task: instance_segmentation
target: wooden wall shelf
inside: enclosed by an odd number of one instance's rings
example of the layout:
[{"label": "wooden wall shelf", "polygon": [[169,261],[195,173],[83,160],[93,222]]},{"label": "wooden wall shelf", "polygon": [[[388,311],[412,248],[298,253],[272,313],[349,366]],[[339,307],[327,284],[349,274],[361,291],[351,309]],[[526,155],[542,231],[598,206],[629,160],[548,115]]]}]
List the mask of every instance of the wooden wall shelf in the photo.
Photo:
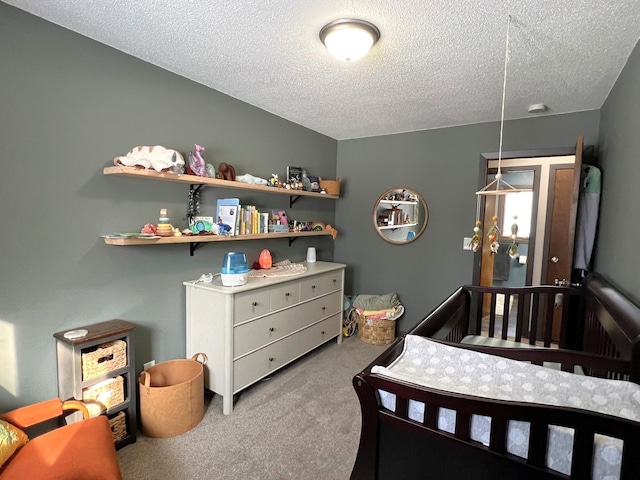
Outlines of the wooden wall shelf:
[{"label": "wooden wall shelf", "polygon": [[[194,185],[211,187],[235,189],[273,194],[288,195],[290,199],[290,206],[301,196],[323,199],[338,199],[339,196],[299,190],[294,190],[249,184],[241,182],[223,180],[186,174],[177,174],[169,172],[157,172],[153,170],[122,166],[112,166],[103,168],[103,175],[110,175],[169,182],[189,184],[193,190]],[[105,243],[109,245],[127,246],[174,244],[189,244],[191,256],[202,243],[285,238],[289,238],[289,246],[297,237],[311,237],[332,235],[332,231],[328,230],[316,231],[273,233],[227,236],[210,235],[202,236],[177,236],[157,238],[135,238],[112,236],[105,236]]]},{"label": "wooden wall shelf", "polygon": [[148,245],[188,243],[198,243],[250,240],[288,238],[307,237],[332,235],[331,231],[327,230],[322,231],[313,231],[278,233],[255,234],[229,236],[213,235],[195,236],[182,235],[184,236],[164,237],[155,239],[137,238],[113,237],[105,237],[105,243],[111,245],[125,246],[140,245]]},{"label": "wooden wall shelf", "polygon": [[148,179],[178,183],[183,183],[193,185],[195,184],[213,187],[257,191],[272,194],[278,194],[292,196],[303,196],[314,197],[324,199],[338,199],[339,195],[322,194],[322,193],[271,187],[260,185],[255,185],[242,182],[222,180],[218,179],[185,174],[178,174],[167,172],[157,172],[154,170],[142,169],[138,169],[134,167],[116,166],[105,167],[103,171],[104,175],[112,175],[136,178],[141,179]]}]

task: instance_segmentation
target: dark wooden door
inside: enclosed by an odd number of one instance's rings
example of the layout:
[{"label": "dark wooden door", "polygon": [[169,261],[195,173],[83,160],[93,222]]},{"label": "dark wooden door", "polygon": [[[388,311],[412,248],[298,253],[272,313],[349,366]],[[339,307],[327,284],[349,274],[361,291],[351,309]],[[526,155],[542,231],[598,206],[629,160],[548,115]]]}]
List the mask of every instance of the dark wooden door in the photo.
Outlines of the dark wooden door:
[{"label": "dark wooden door", "polygon": [[[582,158],[583,137],[581,135],[576,143],[575,162],[571,165],[558,165],[552,172],[549,188],[549,207],[548,224],[543,262],[546,271],[543,275],[544,283],[552,285],[570,282],[573,263],[573,256],[579,187]],[[559,341],[561,319],[558,312],[562,309],[558,308],[553,322],[552,337],[555,341]]]}]

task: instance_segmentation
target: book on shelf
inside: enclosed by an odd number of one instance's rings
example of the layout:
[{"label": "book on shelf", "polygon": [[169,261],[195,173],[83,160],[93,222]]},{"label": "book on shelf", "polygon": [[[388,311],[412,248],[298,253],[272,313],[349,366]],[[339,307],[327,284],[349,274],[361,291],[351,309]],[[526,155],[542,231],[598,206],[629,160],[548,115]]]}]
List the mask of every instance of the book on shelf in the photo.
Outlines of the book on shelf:
[{"label": "book on shelf", "polygon": [[225,199],[218,199],[216,205],[216,224],[228,225],[229,229],[229,235],[237,235],[238,217],[240,206],[239,198],[227,198]]}]

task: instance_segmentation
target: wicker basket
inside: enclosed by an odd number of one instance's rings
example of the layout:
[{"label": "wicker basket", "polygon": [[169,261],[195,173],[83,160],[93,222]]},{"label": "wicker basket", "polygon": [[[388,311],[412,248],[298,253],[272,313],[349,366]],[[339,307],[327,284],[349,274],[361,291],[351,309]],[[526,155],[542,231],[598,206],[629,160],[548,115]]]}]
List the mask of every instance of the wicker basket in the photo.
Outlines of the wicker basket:
[{"label": "wicker basket", "polygon": [[178,359],[162,362],[142,372],[139,377],[141,426],[144,434],[150,437],[161,438],[171,437],[182,434],[198,425],[203,418],[205,410],[204,403],[204,366],[208,357],[203,353],[197,353],[190,359]]},{"label": "wicker basket", "polygon": [[378,318],[370,318],[362,315],[358,315],[358,337],[366,343],[377,345],[386,345],[392,343],[395,338],[395,330],[396,322],[393,320]]},{"label": "wicker basket", "polygon": [[325,190],[326,194],[339,196],[340,192],[340,180],[339,178],[335,180],[330,180],[322,179],[322,177],[318,177],[318,180],[320,188]]},{"label": "wicker basket", "polygon": [[125,413],[122,411],[115,416],[110,418],[109,421],[110,424],[114,442],[117,442],[122,440],[127,437],[126,417]]},{"label": "wicker basket", "polygon": [[83,350],[82,355],[82,377],[84,381],[98,377],[109,372],[126,366],[127,362],[126,353],[126,342],[122,340],[116,340],[99,345],[91,350]]},{"label": "wicker basket", "polygon": [[124,380],[122,376],[117,376],[119,377],[111,378],[86,388],[82,392],[82,399],[89,411],[91,417],[99,415],[108,409],[116,406],[124,402],[125,397],[124,392]]}]

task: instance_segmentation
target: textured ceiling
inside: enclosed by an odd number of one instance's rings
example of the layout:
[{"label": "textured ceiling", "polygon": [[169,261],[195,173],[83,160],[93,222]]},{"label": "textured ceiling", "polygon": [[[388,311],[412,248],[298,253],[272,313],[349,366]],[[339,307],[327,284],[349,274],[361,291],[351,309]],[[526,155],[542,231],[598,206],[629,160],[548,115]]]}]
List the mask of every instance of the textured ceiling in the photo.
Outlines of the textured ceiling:
[{"label": "textured ceiling", "polygon": [[[9,4],[313,130],[339,140],[499,120],[501,104],[507,19],[511,15],[511,51],[507,78],[506,119],[529,117],[527,105],[546,102],[550,110],[544,114],[559,114],[600,108],[640,37],[640,0],[371,0],[365,1],[301,0],[3,0]],[[381,30],[381,38],[366,58],[354,63],[343,63],[330,56],[317,36],[324,24],[341,17],[354,17],[372,22]]]}]

